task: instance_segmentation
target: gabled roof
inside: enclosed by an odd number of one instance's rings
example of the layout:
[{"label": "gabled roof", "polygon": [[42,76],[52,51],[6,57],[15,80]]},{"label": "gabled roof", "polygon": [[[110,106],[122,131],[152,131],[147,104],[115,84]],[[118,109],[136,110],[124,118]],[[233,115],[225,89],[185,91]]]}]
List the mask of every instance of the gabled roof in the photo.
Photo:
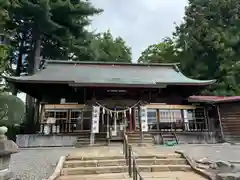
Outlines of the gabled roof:
[{"label": "gabled roof", "polygon": [[189,102],[198,102],[213,103],[218,103],[233,102],[240,101],[240,96],[190,96],[188,99]]},{"label": "gabled roof", "polygon": [[176,64],[137,64],[115,63],[86,62],[60,61],[47,61],[46,68],[38,72],[34,76],[11,77],[6,78],[9,82],[18,83],[66,83],[73,86],[101,86],[105,85],[122,86],[135,86],[139,87],[143,86],[154,87],[159,87],[163,85],[182,85],[203,86],[213,84],[216,80],[199,80],[191,79],[183,75],[179,70]]}]

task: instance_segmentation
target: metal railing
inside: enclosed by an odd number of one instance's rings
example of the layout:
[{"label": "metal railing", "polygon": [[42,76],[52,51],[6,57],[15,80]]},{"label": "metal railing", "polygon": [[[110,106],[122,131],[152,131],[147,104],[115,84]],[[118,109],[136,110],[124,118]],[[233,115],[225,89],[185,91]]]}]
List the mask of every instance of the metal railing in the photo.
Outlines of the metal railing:
[{"label": "metal railing", "polygon": [[132,167],[132,174],[133,180],[139,180],[137,179],[142,180],[143,180],[143,178],[140,173],[138,169],[135,156],[133,156],[132,160],[133,158]]},{"label": "metal railing", "polygon": [[128,171],[129,177],[132,177],[133,179],[134,180],[143,180],[143,177],[141,175],[137,166],[136,159],[135,155],[134,155],[132,150],[132,146],[128,144],[128,139],[126,134],[124,132],[123,143],[123,152],[125,156],[126,163],[128,167]]}]

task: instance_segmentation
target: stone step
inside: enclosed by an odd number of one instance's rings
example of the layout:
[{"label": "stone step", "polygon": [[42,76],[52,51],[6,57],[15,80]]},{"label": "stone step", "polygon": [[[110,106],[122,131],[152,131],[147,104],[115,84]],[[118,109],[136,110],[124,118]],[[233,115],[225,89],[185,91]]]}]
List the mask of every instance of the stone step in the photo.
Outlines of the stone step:
[{"label": "stone step", "polygon": [[86,160],[84,161],[89,160],[109,160],[120,159],[124,159],[124,158],[123,154],[122,156],[100,156],[96,157],[94,156],[84,157],[77,155],[68,155],[66,158],[67,161],[72,160]]},{"label": "stone step", "polygon": [[[109,160],[124,159],[124,155],[118,156],[95,156],[83,157],[78,154],[71,154],[73,155],[69,155],[66,157],[66,161],[75,160],[80,160],[84,161],[91,160]],[[139,155],[135,154],[135,158],[138,159],[167,159],[182,158],[182,155],[177,153],[162,153],[164,154],[152,155],[143,155],[137,156]]]},{"label": "stone step", "polygon": [[[124,159],[117,159],[113,160],[91,160],[83,161],[79,160],[65,161],[64,163],[64,167],[68,168],[69,167],[74,167],[72,168],[79,167],[90,167],[109,166],[122,166],[126,165],[126,160]],[[166,159],[154,159],[150,158],[152,159],[136,159],[137,164],[140,165],[162,165],[187,164],[187,162],[185,159],[181,158],[176,158],[170,159],[172,158]]]},{"label": "stone step", "polygon": [[[129,140],[127,141],[136,140],[140,140],[142,138],[138,137],[132,137],[127,139]],[[143,140],[152,140],[154,138],[150,137],[146,137],[148,138],[143,138]]]},{"label": "stone step", "polygon": [[86,175],[75,175],[61,176],[57,179],[60,180],[99,180],[104,179],[109,180],[116,179],[120,180],[121,179],[129,179],[129,180],[133,178],[129,178],[129,177],[128,173],[105,173],[107,174],[102,174]]},{"label": "stone step", "polygon": [[[91,174],[95,174],[114,173],[121,173],[129,171],[127,166],[110,166],[106,167],[102,166],[103,167],[85,167],[67,168],[63,168],[60,174],[65,176],[68,175],[72,175]],[[191,171],[191,167],[188,165],[138,165],[138,168],[140,172],[155,172],[174,171]]]},{"label": "stone step", "polygon": [[[73,145],[77,148],[88,147],[90,146],[90,143],[91,142],[85,143],[77,142]],[[96,142],[95,144],[91,145],[91,147],[93,147],[106,146],[107,144],[107,142]]]},{"label": "stone step", "polygon": [[[196,173],[192,172],[177,171],[171,172],[172,171],[168,171],[164,172],[142,172],[140,173],[144,180],[153,180],[151,179],[158,180],[177,180],[175,179],[183,180],[181,179],[188,180],[205,180],[207,179],[203,177]],[[77,175],[61,176],[57,179],[60,180],[98,180],[102,179],[111,180],[132,180],[132,178],[129,178],[128,173],[112,173],[108,174],[104,174],[84,175]]]},{"label": "stone step", "polygon": [[137,144],[142,144],[140,143],[147,144],[153,144],[153,141],[146,141],[136,140],[134,141],[129,141],[128,143],[132,145]]},{"label": "stone step", "polygon": [[[76,142],[90,142],[90,138],[85,138],[87,139],[77,139]],[[101,141],[107,141],[107,139],[105,138],[98,138],[100,139],[95,139],[95,143],[97,141],[103,142]]]}]

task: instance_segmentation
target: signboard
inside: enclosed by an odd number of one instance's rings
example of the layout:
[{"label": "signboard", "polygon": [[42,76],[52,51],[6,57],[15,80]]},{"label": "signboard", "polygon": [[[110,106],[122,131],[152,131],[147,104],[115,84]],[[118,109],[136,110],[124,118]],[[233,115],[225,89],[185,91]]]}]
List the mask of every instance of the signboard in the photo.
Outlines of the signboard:
[{"label": "signboard", "polygon": [[147,132],[148,130],[148,123],[147,112],[147,108],[143,106],[140,107],[141,114],[140,112],[141,117],[140,115],[141,124],[141,128],[143,132]]},{"label": "signboard", "polygon": [[92,117],[92,133],[99,133],[99,121],[100,111],[100,107],[98,106],[93,106]]}]

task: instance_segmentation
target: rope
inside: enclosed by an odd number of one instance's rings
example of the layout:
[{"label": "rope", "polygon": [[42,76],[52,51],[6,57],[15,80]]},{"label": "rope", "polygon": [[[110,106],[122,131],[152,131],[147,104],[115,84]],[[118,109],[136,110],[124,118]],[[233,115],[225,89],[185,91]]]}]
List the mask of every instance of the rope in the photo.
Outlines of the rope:
[{"label": "rope", "polygon": [[96,103],[97,105],[101,107],[110,112],[117,113],[121,113],[122,112],[123,113],[130,110],[131,109],[137,106],[140,102],[139,100],[137,103],[136,103],[132,106],[128,108],[123,110],[118,110],[120,111],[116,110],[112,110],[104,106],[97,102]]}]

